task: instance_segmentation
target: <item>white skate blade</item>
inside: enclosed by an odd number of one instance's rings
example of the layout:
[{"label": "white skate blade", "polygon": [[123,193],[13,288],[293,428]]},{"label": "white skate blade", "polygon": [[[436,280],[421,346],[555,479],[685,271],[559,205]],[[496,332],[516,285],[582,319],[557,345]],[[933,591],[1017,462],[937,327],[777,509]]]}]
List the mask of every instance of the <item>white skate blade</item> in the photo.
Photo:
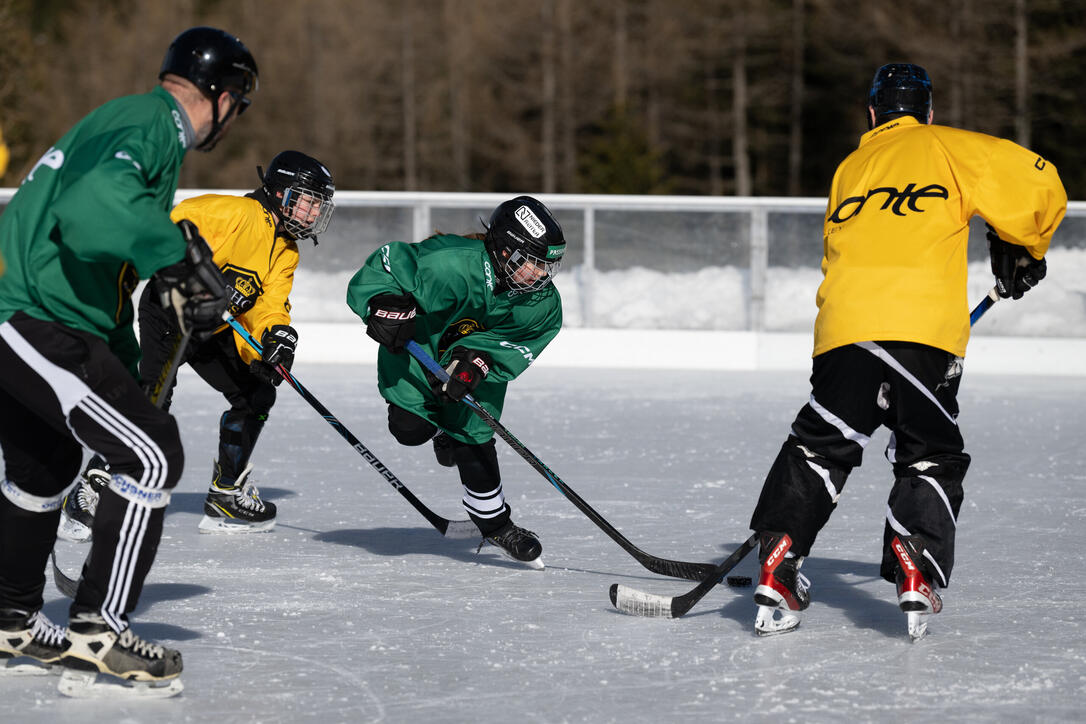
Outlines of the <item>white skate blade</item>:
[{"label": "white skate blade", "polygon": [[238,522],[224,518],[212,517],[205,514],[199,524],[198,529],[200,533],[217,534],[223,533],[228,534],[242,534],[268,532],[274,528],[277,519],[273,519],[259,523]]},{"label": "white skate blade", "polygon": [[120,679],[107,675],[100,675],[95,672],[81,671],[66,669],[61,676],[57,691],[68,697],[82,699],[156,699],[173,697],[182,692],[184,687],[180,679],[176,678],[157,682],[140,682]]},{"label": "white skate blade", "polygon": [[907,624],[908,634],[912,643],[916,643],[926,635],[929,615],[927,612],[907,612]]},{"label": "white skate blade", "polygon": [[39,676],[52,675],[60,673],[59,668],[53,665],[40,662],[34,659],[25,656],[6,659],[0,669],[0,677],[33,676]]},{"label": "white skate blade", "polygon": [[762,605],[758,605],[758,611],[755,623],[755,633],[761,637],[783,634],[793,631],[798,628],[802,620],[799,612],[791,611],[787,609]]},{"label": "white skate blade", "polygon": [[621,584],[616,584],[615,589],[614,605],[619,611],[631,615],[649,617],[673,618],[672,609],[673,597],[649,593],[634,589]]},{"label": "white skate blade", "polygon": [[89,542],[92,537],[92,530],[87,526],[66,515],[62,514],[60,522],[58,526],[57,536],[66,541],[78,543],[82,543]]}]

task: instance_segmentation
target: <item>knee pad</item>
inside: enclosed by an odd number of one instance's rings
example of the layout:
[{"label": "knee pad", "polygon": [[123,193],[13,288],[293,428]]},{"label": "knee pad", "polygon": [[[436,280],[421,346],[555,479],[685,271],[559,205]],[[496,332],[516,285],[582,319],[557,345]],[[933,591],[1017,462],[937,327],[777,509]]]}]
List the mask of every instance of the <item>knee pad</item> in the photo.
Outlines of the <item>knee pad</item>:
[{"label": "knee pad", "polygon": [[437,431],[437,427],[423,418],[398,406],[389,404],[388,419],[389,430],[399,443],[406,446],[418,446],[424,444],[433,438]]},{"label": "knee pad", "polygon": [[138,505],[152,509],[165,508],[169,503],[171,496],[171,488],[151,488],[140,484],[133,478],[124,474],[113,474],[108,487],[119,496]]},{"label": "knee pad", "polygon": [[54,496],[44,497],[31,494],[20,488],[11,480],[4,478],[0,483],[0,493],[17,508],[33,513],[46,513],[55,511],[60,508],[67,491],[65,490]]}]

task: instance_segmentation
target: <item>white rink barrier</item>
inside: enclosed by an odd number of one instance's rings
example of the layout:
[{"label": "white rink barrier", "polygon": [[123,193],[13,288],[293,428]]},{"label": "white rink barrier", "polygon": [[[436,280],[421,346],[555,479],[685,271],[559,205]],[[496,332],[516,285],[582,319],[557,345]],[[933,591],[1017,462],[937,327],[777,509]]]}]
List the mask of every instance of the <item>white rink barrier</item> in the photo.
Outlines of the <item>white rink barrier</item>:
[{"label": "white rink barrier", "polygon": [[[694,331],[569,328],[562,330],[536,363],[541,367],[558,367],[620,369],[733,370],[809,370],[812,341],[810,334],[786,334],[737,331]],[[978,336],[971,339],[965,364],[966,373],[1050,375],[1086,375],[1086,339],[1042,337],[1002,337]],[[378,345],[364,334],[363,324],[299,322],[299,360],[308,363],[352,363],[375,364]]]}]

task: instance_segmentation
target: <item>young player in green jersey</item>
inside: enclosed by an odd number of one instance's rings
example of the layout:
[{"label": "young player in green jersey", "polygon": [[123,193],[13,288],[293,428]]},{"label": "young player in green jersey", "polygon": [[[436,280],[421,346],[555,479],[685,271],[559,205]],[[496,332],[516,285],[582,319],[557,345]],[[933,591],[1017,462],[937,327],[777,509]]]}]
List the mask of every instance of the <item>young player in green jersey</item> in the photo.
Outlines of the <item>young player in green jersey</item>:
[{"label": "young player in green jersey", "polygon": [[[535,534],[514,525],[503,492],[492,430],[461,401],[467,393],[496,418],[501,415],[508,383],[528,368],[560,330],[562,319],[561,299],[552,282],[566,248],[562,229],[545,205],[532,197],[520,196],[500,204],[493,212],[484,234],[456,235],[440,233],[418,243],[389,242],[372,254],[348,285],[347,304],[367,323],[367,334],[382,345],[378,355],[378,388],[388,404],[389,429],[401,444],[415,446],[433,440],[439,463],[458,469],[464,491],[463,504],[485,539],[511,558],[542,569],[542,546]],[[439,384],[403,347],[413,339],[447,369],[451,380]]]}]

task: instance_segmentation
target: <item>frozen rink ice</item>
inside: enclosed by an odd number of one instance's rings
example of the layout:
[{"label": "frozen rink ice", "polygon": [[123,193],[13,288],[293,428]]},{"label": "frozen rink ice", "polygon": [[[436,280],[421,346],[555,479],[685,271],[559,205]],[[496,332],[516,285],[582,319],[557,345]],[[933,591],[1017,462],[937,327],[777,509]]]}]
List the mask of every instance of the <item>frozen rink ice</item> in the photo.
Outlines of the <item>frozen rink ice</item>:
[{"label": "frozen rink ice", "polygon": [[[246,537],[197,534],[223,400],[186,369],[173,403],[186,445],[187,468],[168,511],[162,544],[133,621],[137,632],[183,651],[185,693],[166,701],[110,703],[67,700],[56,692],[56,677],[0,678],[0,720],[7,722],[267,722],[603,722],[1078,721],[1086,699],[1086,566],[1085,377],[970,376],[968,362],[960,395],[961,423],[972,461],[959,523],[957,563],[942,613],[932,618],[927,639],[911,646],[891,586],[877,576],[890,466],[881,455],[888,435],[878,432],[803,570],[813,582],[811,606],[798,632],[766,640],[754,637],[752,589],[714,589],[682,620],[638,619],[615,612],[606,592],[613,582],[674,596],[695,584],[656,576],[643,569],[499,439],[505,489],[517,522],[541,535],[547,569],[539,572],[520,567],[469,541],[445,540],[285,384],[256,452],[254,481],[281,510],[275,531]],[[717,562],[742,541],[763,477],[809,391],[806,372],[704,372],[538,369],[513,384],[503,423],[571,487],[634,543],[655,556]],[[299,360],[297,378],[428,505],[448,518],[464,519],[457,472],[437,466],[430,448],[402,449],[389,436],[372,365],[308,365]],[[61,541],[56,551],[64,569],[74,576],[87,547]],[[45,610],[55,621],[66,621],[67,604],[49,582]],[[733,573],[756,576],[754,554]]]}]

